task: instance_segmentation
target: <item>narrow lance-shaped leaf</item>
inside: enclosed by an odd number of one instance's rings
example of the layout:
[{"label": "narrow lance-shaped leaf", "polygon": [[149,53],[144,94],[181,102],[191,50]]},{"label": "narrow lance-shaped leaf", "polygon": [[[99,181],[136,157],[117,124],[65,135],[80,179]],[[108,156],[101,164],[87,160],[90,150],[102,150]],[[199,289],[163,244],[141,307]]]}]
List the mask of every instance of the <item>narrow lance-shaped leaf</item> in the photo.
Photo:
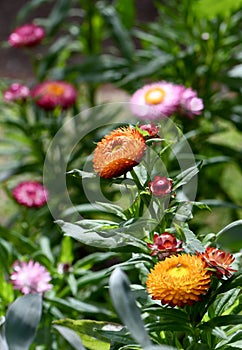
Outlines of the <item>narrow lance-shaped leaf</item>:
[{"label": "narrow lance-shaped leaf", "polygon": [[7,342],[9,346],[9,350],[28,350],[34,339],[39,322],[41,317],[42,311],[42,295],[38,294],[29,294],[21,297],[14,301],[10,306],[7,312],[6,317],[6,336]]},{"label": "narrow lance-shaped leaf", "polygon": [[77,333],[73,330],[69,328],[63,326],[57,325],[52,326],[70,343],[74,349],[79,350],[84,350],[86,349],[83,345],[80,338]]},{"label": "narrow lance-shaped leaf", "polygon": [[148,336],[135,299],[131,291],[129,281],[125,274],[118,268],[116,268],[111,275],[109,284],[110,288],[110,295],[114,306],[120,318],[130,332],[133,338],[144,348],[152,344]]}]

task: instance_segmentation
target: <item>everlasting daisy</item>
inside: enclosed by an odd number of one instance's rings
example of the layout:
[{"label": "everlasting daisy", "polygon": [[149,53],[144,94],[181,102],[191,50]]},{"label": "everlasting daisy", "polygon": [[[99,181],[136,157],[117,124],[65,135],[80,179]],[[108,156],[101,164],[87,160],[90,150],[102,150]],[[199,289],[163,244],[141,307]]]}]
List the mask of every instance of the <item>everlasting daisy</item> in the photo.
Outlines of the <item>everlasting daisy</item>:
[{"label": "everlasting daisy", "polygon": [[20,183],[13,189],[13,196],[18,203],[27,207],[41,207],[46,204],[48,196],[48,194],[47,190],[43,185],[36,181],[24,181]]},{"label": "everlasting daisy", "polygon": [[230,265],[233,263],[234,259],[233,255],[213,247],[207,247],[204,253],[197,253],[197,255],[202,257],[202,258],[205,262],[210,270],[214,272],[219,279],[223,277],[223,276],[230,277],[232,273],[236,271],[237,270],[232,269]]},{"label": "everlasting daisy", "polygon": [[145,141],[143,137],[136,129],[129,127],[124,127],[113,131],[108,135],[107,135],[98,143],[96,148],[94,152],[93,163],[94,170],[103,178],[111,178],[120,176],[127,173],[129,171],[140,162],[144,154],[146,147]]},{"label": "everlasting daisy", "polygon": [[26,24],[24,25],[19,27],[14,30],[11,34],[8,39],[9,44],[13,47],[19,47],[17,48],[26,47],[31,47],[36,45],[39,44],[44,37],[45,36],[45,32],[43,28],[34,24]]},{"label": "everlasting daisy", "polygon": [[148,247],[152,250],[151,256],[153,256],[157,255],[159,259],[159,260],[163,260],[165,258],[183,251],[183,247],[181,249],[182,241],[177,241],[176,237],[168,232],[165,232],[160,235],[156,234],[154,234],[154,243],[147,243]]},{"label": "everlasting daisy", "polygon": [[202,295],[206,294],[210,286],[210,272],[206,269],[206,265],[202,258],[196,255],[182,254],[184,255],[172,256],[157,263],[152,271],[148,274],[147,283],[147,290],[154,300],[160,300],[162,304],[166,305],[182,307],[186,305],[190,305],[200,300]]},{"label": "everlasting daisy", "polygon": [[148,184],[149,189],[152,194],[153,195],[157,197],[162,197],[166,196],[170,194],[172,190],[172,179],[164,177],[156,176],[155,176],[153,180],[150,182]]},{"label": "everlasting daisy", "polygon": [[3,97],[4,101],[7,102],[21,101],[25,101],[28,96],[29,98],[30,92],[30,91],[28,87],[24,85],[18,83],[14,83],[9,86],[9,88],[4,92]]},{"label": "everlasting daisy", "polygon": [[49,273],[46,268],[37,262],[30,260],[27,264],[27,262],[16,261],[13,266],[14,272],[11,274],[10,279],[15,289],[20,290],[23,294],[38,293],[43,293],[51,289],[53,285],[49,284],[51,277]]},{"label": "everlasting daisy", "polygon": [[77,92],[75,88],[70,84],[66,82],[60,81],[45,81],[35,86],[31,93],[32,97],[34,98],[37,105],[42,108],[46,110],[52,110],[58,106],[63,109],[67,109],[75,103],[77,96]]},{"label": "everlasting daisy", "polygon": [[130,105],[131,109],[135,115],[142,119],[149,119],[154,120],[170,116],[174,113],[179,105],[180,101],[180,96],[183,90],[181,86],[170,83],[163,81],[155,83],[149,84],[144,86],[133,94],[130,101]]}]

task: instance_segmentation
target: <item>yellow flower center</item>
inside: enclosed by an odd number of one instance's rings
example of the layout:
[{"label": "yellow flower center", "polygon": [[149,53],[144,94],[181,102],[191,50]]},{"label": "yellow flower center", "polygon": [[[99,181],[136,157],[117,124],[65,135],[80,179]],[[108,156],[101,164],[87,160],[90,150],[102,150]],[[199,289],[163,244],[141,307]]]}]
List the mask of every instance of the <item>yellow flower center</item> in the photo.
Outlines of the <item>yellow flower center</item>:
[{"label": "yellow flower center", "polygon": [[46,86],[46,92],[47,94],[51,94],[56,96],[60,96],[63,95],[65,89],[64,88],[64,87],[56,83],[52,83]]},{"label": "yellow flower center", "polygon": [[184,265],[179,263],[175,266],[174,266],[167,271],[168,274],[172,277],[183,277],[189,274],[189,271],[186,265],[185,267]]},{"label": "yellow flower center", "polygon": [[145,100],[147,104],[151,104],[151,105],[155,104],[159,104],[160,103],[164,100],[165,96],[165,92],[162,88],[158,87],[155,87],[148,90],[145,95]]}]

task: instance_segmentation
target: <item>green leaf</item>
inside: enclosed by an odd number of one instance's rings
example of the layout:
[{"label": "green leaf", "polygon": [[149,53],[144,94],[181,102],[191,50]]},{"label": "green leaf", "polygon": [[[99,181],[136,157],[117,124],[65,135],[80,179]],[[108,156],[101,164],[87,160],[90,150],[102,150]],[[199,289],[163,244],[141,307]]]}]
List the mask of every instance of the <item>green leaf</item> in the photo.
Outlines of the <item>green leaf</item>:
[{"label": "green leaf", "polygon": [[134,24],[135,16],[136,5],[134,0],[117,0],[115,4],[115,7],[119,15],[121,21],[127,29],[132,29]]},{"label": "green leaf", "polygon": [[71,237],[66,236],[62,239],[61,246],[61,252],[60,256],[59,261],[63,263],[67,263],[71,264],[74,258],[73,253],[73,241],[69,238]]},{"label": "green leaf", "polygon": [[242,0],[212,0],[214,1],[208,0],[202,0],[198,1],[194,1],[192,6],[194,14],[199,18],[205,18],[209,19],[213,18],[217,16],[227,17],[231,15],[232,12],[237,10],[238,9],[239,9],[242,4]]},{"label": "green leaf", "polygon": [[183,331],[188,333],[192,333],[193,332],[189,321],[188,316],[184,311],[176,309],[171,309],[159,307],[151,307],[143,310],[143,311],[148,313],[148,314],[152,315],[152,314],[159,318],[159,323],[155,323],[153,324],[151,323],[150,327],[151,331],[157,331],[160,326],[160,330],[173,331]]},{"label": "green leaf", "polygon": [[228,315],[224,316],[220,316],[213,318],[207,322],[202,323],[199,327],[199,328],[203,330],[206,329],[212,329],[216,327],[218,327],[230,325],[241,325],[242,323],[242,315]]},{"label": "green leaf", "polygon": [[10,306],[7,311],[6,318],[6,326],[5,324],[7,342],[9,346],[9,350],[28,350],[35,337],[36,331],[39,324],[42,312],[42,294],[29,294],[21,297],[14,301]]},{"label": "green leaf", "polygon": [[238,220],[236,221],[231,223],[225,227],[217,233],[216,238],[217,243],[233,252],[239,251],[241,249],[242,243],[242,237],[241,233],[242,229],[242,220]]},{"label": "green leaf", "polygon": [[183,240],[184,241],[183,245],[187,253],[192,253],[193,255],[196,251],[199,252],[204,252],[205,249],[201,242],[190,229],[186,228],[182,228],[176,224],[174,224],[175,227],[182,241]]},{"label": "green leaf", "polygon": [[83,345],[80,338],[77,333],[73,331],[73,330],[63,326],[54,325],[53,328],[57,330],[69,343],[75,350],[84,350],[86,349]]},{"label": "green leaf", "polygon": [[145,329],[143,321],[134,296],[131,291],[130,287],[130,283],[126,275],[117,267],[113,272],[110,277],[109,285],[110,289],[110,295],[114,306],[120,318],[127,328],[131,334],[134,339],[144,348],[152,344],[149,338]]},{"label": "green leaf", "polygon": [[188,183],[199,171],[202,165],[202,162],[199,162],[199,163],[183,171],[178,175],[176,177],[174,180],[173,190],[175,190],[180,187]]},{"label": "green leaf", "polygon": [[[107,221],[95,220],[86,220],[80,221],[78,225],[59,220],[55,223],[59,224],[62,230],[66,235],[71,237],[83,243],[84,244],[100,248],[104,248],[113,249],[123,247],[130,245],[138,248],[143,250],[144,246],[143,242],[129,234],[120,232],[121,229],[118,230],[118,226],[115,227],[113,222],[108,223]],[[83,226],[88,224],[89,228],[85,229],[81,226],[83,221]],[[125,228],[122,229],[125,232]],[[127,231],[129,228],[127,226]]]},{"label": "green leaf", "polygon": [[111,34],[116,41],[123,57],[131,61],[133,60],[134,50],[134,46],[129,33],[127,29],[123,26],[122,22],[121,22],[117,12],[114,7],[110,6],[109,5],[108,7],[106,3],[100,1],[97,6],[100,12],[103,16],[106,22],[110,29],[111,33]]},{"label": "green leaf", "polygon": [[104,337],[97,331],[101,330],[109,324],[107,322],[88,320],[78,320],[64,319],[62,320],[54,321],[54,325],[67,327],[71,329],[77,333],[80,337],[83,345],[89,349],[90,350],[109,350],[110,348],[110,342]]},{"label": "green leaf", "polygon": [[2,316],[0,318],[0,349],[3,350],[9,350],[8,347],[6,340],[5,334],[5,330],[4,326],[5,322],[5,318],[6,317]]},{"label": "green leaf", "polygon": [[173,57],[172,56],[165,53],[161,53],[154,59],[152,59],[148,61],[145,65],[138,65],[132,69],[131,73],[125,76],[125,78],[119,82],[120,86],[124,85],[132,81],[136,81],[138,79],[144,78],[154,74],[158,72],[164,66],[171,63],[173,59]]}]

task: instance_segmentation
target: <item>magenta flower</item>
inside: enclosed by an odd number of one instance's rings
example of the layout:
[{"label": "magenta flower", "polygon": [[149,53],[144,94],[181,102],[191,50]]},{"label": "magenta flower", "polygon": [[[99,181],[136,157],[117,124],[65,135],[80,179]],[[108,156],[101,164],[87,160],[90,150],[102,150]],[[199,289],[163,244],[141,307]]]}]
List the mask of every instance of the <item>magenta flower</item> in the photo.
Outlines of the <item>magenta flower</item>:
[{"label": "magenta flower", "polygon": [[77,92],[75,88],[70,84],[66,82],[60,81],[45,81],[35,86],[35,87],[32,91],[31,95],[35,100],[37,105],[42,108],[46,110],[52,110],[58,106],[65,109],[71,106],[75,103],[77,96]]},{"label": "magenta flower", "polygon": [[36,181],[24,181],[20,183],[13,189],[13,196],[18,203],[27,207],[40,207],[46,204],[48,196],[48,194],[47,190],[43,185]]},{"label": "magenta flower", "polygon": [[20,290],[23,294],[38,293],[43,293],[51,289],[53,285],[49,284],[51,277],[49,273],[46,268],[37,262],[30,260],[27,264],[27,262],[16,261],[13,265],[13,271],[10,277],[11,283],[13,284],[14,288]]},{"label": "magenta flower", "polygon": [[13,47],[21,48],[24,47],[31,47],[35,46],[41,42],[45,35],[45,32],[43,28],[34,24],[26,24],[24,25],[19,27],[14,30],[10,35],[8,39],[9,44]]},{"label": "magenta flower", "polygon": [[160,261],[171,255],[175,255],[180,252],[184,250],[183,249],[182,247],[181,249],[182,241],[177,241],[176,237],[168,232],[165,232],[160,235],[156,234],[154,234],[154,243],[147,243],[148,247],[152,250],[151,256],[153,256],[157,255]]},{"label": "magenta flower", "polygon": [[22,85],[18,83],[12,83],[9,88],[4,92],[3,97],[4,101],[6,102],[21,101],[25,101],[28,96],[30,95],[30,91],[28,87],[24,85]]},{"label": "magenta flower", "polygon": [[153,195],[157,197],[162,197],[166,196],[170,194],[172,190],[172,179],[167,178],[165,177],[155,176],[153,180],[154,181],[149,182],[148,185],[149,189],[152,194]]},{"label": "magenta flower", "polygon": [[204,107],[202,99],[198,98],[197,96],[197,92],[193,90],[190,88],[185,88],[181,96],[180,106],[181,112],[191,118],[195,115],[199,115],[201,114]]},{"label": "magenta flower", "polygon": [[135,115],[142,119],[150,119],[154,120],[170,116],[174,113],[179,105],[180,101],[180,97],[184,87],[163,81],[143,86],[143,87],[135,92],[132,96],[130,102],[131,109]]}]

